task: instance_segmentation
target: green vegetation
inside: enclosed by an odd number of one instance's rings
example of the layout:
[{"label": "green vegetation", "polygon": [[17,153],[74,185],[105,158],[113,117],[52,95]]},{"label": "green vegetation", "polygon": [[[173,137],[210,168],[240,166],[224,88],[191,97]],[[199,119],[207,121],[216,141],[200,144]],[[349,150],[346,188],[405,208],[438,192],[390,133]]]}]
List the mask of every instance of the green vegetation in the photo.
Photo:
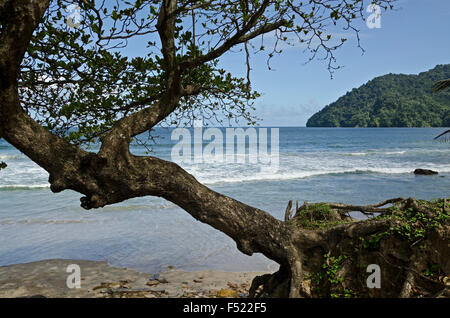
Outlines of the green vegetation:
[{"label": "green vegetation", "polygon": [[340,255],[336,257],[331,256],[330,252],[324,255],[327,261],[323,264],[322,268],[324,269],[327,276],[328,280],[331,284],[336,284],[341,283],[343,282],[343,278],[337,277],[337,273],[342,264],[342,261],[347,258],[346,257],[345,255]]},{"label": "green vegetation", "polygon": [[294,219],[296,224],[304,228],[310,229],[329,228],[341,224],[347,223],[353,221],[347,221],[343,220],[341,216],[337,212],[333,211],[329,205],[325,203],[314,203],[310,204],[306,204],[299,210]]},{"label": "green vegetation", "polygon": [[450,64],[436,66],[435,68],[417,75],[389,74],[375,78],[358,88],[355,88],[311,117],[307,123],[307,127],[450,127],[450,90],[444,90],[437,92],[432,92],[432,87],[436,82],[450,77]]},{"label": "green vegetation", "polygon": [[[336,245],[330,246],[324,249],[310,251],[309,261],[304,263],[307,274],[300,286],[300,291],[312,297],[350,298],[359,297],[378,297],[380,289],[366,289],[367,269],[367,264],[379,264],[383,266],[383,279],[392,281],[399,286],[399,290],[391,294],[397,296],[402,285],[402,277],[412,270],[415,274],[415,295],[433,295],[443,288],[442,279],[449,274],[442,265],[445,260],[445,252],[434,252],[433,257],[429,255],[430,246],[437,250],[443,241],[445,245],[450,219],[450,199],[438,199],[430,201],[408,198],[397,202],[391,207],[383,211],[380,215],[368,220],[356,222],[361,225],[365,224],[368,229],[358,236],[336,236],[337,230],[333,235]],[[293,219],[312,226],[328,228],[326,219],[336,222],[335,213],[338,213],[332,204],[318,203],[304,206]],[[429,292],[425,286],[434,280],[436,289]],[[306,222],[311,215],[322,222],[312,221]],[[416,259],[414,265],[410,262],[404,262],[410,259]],[[342,218],[341,223],[348,221]]]},{"label": "green vegetation", "polygon": [[[450,217],[448,213],[448,209],[444,204],[448,203],[442,199],[432,201],[418,200],[417,199],[418,207],[416,208],[411,207],[404,211],[400,210],[397,206],[393,207],[391,216],[394,220],[398,220],[399,224],[391,229],[393,231],[397,234],[407,239],[412,242],[425,238],[428,231],[433,228],[437,228],[448,221]],[[388,215],[383,217],[389,217]]]},{"label": "green vegetation", "polygon": [[319,272],[308,275],[305,279],[307,280],[311,280],[313,292],[320,293],[322,292],[322,286],[326,285],[329,286],[329,291],[328,296],[332,298],[354,298],[358,297],[358,293],[349,288],[345,288],[342,284],[344,282],[344,278],[339,276],[338,272],[341,268],[345,259],[349,258],[345,255],[340,255],[336,257],[332,256],[330,252],[323,255],[324,259],[321,270]]},{"label": "green vegetation", "polygon": [[[448,207],[443,205],[447,202],[442,199],[438,199],[433,201],[417,200],[417,206],[404,209],[398,206],[391,207],[389,213],[378,216],[376,219],[388,219],[392,221],[393,225],[386,231],[375,233],[366,238],[360,238],[362,248],[371,249],[375,250],[380,248],[380,241],[384,238],[394,234],[399,236],[413,244],[415,244],[425,239],[430,229],[436,228],[444,224],[450,220],[450,216],[448,212]],[[419,245],[419,248],[424,249],[425,245]]]},{"label": "green vegetation", "polygon": [[430,267],[424,270],[423,275],[430,277],[435,277],[439,275],[441,271],[441,265],[439,264],[433,263],[435,264],[431,264]]},{"label": "green vegetation", "polygon": [[383,231],[385,232],[381,232],[370,235],[369,238],[360,238],[361,242],[362,248],[376,250],[380,248],[380,243],[382,239],[390,234],[388,231]]}]

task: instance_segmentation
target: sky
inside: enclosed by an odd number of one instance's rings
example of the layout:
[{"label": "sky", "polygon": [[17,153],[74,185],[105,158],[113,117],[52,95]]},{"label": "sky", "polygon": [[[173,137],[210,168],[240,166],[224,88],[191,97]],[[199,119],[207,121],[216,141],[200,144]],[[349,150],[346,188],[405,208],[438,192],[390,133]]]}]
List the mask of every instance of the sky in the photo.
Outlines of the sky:
[{"label": "sky", "polygon": [[[337,64],[343,68],[336,71],[331,79],[326,62],[317,59],[307,63],[309,56],[302,46],[283,47],[283,53],[274,57],[271,62],[272,70],[267,68],[267,53],[250,55],[252,88],[263,95],[253,103],[257,110],[253,113],[261,119],[258,123],[262,126],[305,126],[307,121],[313,114],[336,100],[347,92],[364,84],[375,77],[390,73],[415,74],[434,68],[437,64],[450,64],[450,0],[396,0],[393,10],[381,11],[381,28],[369,28],[362,19],[356,25],[360,31],[359,35],[364,52],[358,46],[354,32],[339,30],[330,31],[338,38],[345,37],[349,40],[335,52]],[[232,52],[228,52],[220,58],[220,66],[231,72],[234,76],[246,77],[245,55],[234,48]],[[129,56],[145,55],[146,50],[141,41],[129,42],[126,50]],[[364,12],[365,19],[370,16],[371,12]],[[370,1],[364,1],[368,5]]]},{"label": "sky", "polygon": [[[267,57],[259,54],[251,57],[252,68],[251,77],[253,88],[263,94],[255,103],[257,109],[255,113],[261,119],[260,126],[305,126],[308,118],[313,114],[354,88],[362,85],[375,77],[390,73],[416,74],[431,69],[437,65],[450,63],[450,0],[399,0],[392,11],[381,11],[381,28],[368,28],[364,22],[359,23],[361,43],[364,53],[357,46],[356,37],[350,37],[343,47],[336,51],[337,62],[342,68],[334,73],[331,80],[325,61],[316,60],[305,64],[309,56],[299,47],[286,49],[281,55],[275,56],[271,63],[273,70],[268,70],[266,63]],[[223,66],[245,76],[244,54],[240,53],[231,53],[224,56],[221,62]],[[366,18],[372,13],[365,12]]]}]

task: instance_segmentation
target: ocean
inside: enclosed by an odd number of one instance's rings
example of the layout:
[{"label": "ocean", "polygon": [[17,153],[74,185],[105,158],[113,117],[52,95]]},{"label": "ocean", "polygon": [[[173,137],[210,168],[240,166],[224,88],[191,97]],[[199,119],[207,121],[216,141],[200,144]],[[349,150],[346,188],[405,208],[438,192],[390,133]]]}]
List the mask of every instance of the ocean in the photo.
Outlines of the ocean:
[{"label": "ocean", "polygon": [[[233,241],[221,232],[197,221],[181,209],[164,199],[151,197],[137,198],[96,210],[85,211],[79,205],[80,194],[69,190],[56,194],[50,192],[47,173],[4,140],[0,140],[0,161],[5,161],[9,166],[0,173],[0,266],[56,258],[97,260],[106,261],[111,265],[152,273],[163,271],[168,265],[180,270],[266,271],[276,269],[278,265],[261,255],[246,256],[238,251]],[[316,202],[322,201],[369,204],[400,196],[427,199],[449,197],[450,181],[450,144],[432,141],[443,129],[430,128],[323,128],[279,127],[278,168],[257,173],[259,162],[253,163],[249,156],[245,162],[180,162],[181,166],[214,190],[266,211],[281,220],[289,200]],[[172,152],[179,139],[171,140],[173,129],[157,128],[156,141],[151,150],[153,155],[170,160]],[[412,173],[416,168],[437,170],[440,174],[433,176],[417,176]],[[145,155],[147,148],[135,142],[131,147],[132,153]],[[203,147],[211,142],[203,140]]]}]

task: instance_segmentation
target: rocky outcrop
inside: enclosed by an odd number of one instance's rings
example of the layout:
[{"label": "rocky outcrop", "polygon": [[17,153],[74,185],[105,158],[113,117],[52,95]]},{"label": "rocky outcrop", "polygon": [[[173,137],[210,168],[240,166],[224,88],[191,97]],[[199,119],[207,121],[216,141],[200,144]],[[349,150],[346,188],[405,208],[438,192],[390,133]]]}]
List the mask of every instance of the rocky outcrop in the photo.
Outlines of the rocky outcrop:
[{"label": "rocky outcrop", "polygon": [[427,169],[416,169],[414,172],[415,175],[437,175],[438,173],[439,172]]}]

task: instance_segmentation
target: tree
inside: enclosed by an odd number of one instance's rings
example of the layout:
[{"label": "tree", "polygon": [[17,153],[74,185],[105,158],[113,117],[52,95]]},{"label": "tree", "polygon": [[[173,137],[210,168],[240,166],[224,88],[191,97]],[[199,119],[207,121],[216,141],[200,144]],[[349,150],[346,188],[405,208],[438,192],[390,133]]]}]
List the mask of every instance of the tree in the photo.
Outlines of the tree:
[{"label": "tree", "polygon": [[[82,193],[81,206],[86,209],[98,208],[139,196],[158,196],[175,203],[197,219],[225,233],[235,241],[239,250],[246,254],[261,253],[281,265],[277,273],[256,278],[251,290],[253,295],[259,285],[263,285],[266,295],[298,297],[307,293],[301,283],[318,263],[315,252],[331,251],[344,239],[367,235],[390,226],[386,220],[378,220],[357,226],[347,222],[346,211],[388,212],[380,206],[394,202],[411,209],[418,204],[413,200],[396,199],[369,206],[350,206],[339,204],[315,207],[333,218],[341,226],[315,231],[295,224],[304,212],[314,215],[308,204],[296,209],[296,216],[291,216],[291,202],[286,210],[285,220],[278,220],[266,212],[218,193],[201,184],[191,175],[174,163],[151,156],[135,156],[130,153],[129,146],[133,138],[167,120],[169,124],[194,118],[201,112],[214,115],[221,111],[227,117],[241,116],[252,122],[252,117],[248,110],[257,94],[251,90],[249,76],[245,79],[237,78],[217,66],[220,57],[233,48],[242,46],[248,60],[252,40],[271,34],[275,45],[268,55],[269,59],[279,51],[277,43],[291,41],[293,37],[310,48],[313,58],[322,52],[332,72],[336,67],[333,51],[344,43],[345,39],[334,40],[329,31],[340,24],[346,29],[357,30],[351,23],[362,16],[365,6],[362,1],[332,1],[312,0],[307,2],[258,0],[252,1],[176,0],[118,2],[111,8],[101,1],[1,0],[0,5],[0,135],[48,172],[52,192],[59,192],[69,189]],[[118,50],[129,40],[148,35],[148,56],[129,59],[122,56]],[[72,18],[70,24],[80,27],[74,30],[67,30],[61,11],[71,4],[77,4],[84,13],[83,19]],[[89,152],[80,146],[100,139],[101,146],[98,152]],[[385,7],[391,6],[391,0],[373,1]]]},{"label": "tree", "polygon": [[[389,74],[377,77],[341,97],[312,116],[307,123],[307,127],[336,126],[366,127],[371,126],[377,127],[381,126],[388,127],[446,127],[447,115],[450,109],[449,105],[450,91],[444,91],[435,94],[429,89],[436,82],[436,78],[450,76],[450,64],[446,65],[438,65],[434,68],[416,75],[394,74]],[[444,80],[437,83],[442,87]]]}]

